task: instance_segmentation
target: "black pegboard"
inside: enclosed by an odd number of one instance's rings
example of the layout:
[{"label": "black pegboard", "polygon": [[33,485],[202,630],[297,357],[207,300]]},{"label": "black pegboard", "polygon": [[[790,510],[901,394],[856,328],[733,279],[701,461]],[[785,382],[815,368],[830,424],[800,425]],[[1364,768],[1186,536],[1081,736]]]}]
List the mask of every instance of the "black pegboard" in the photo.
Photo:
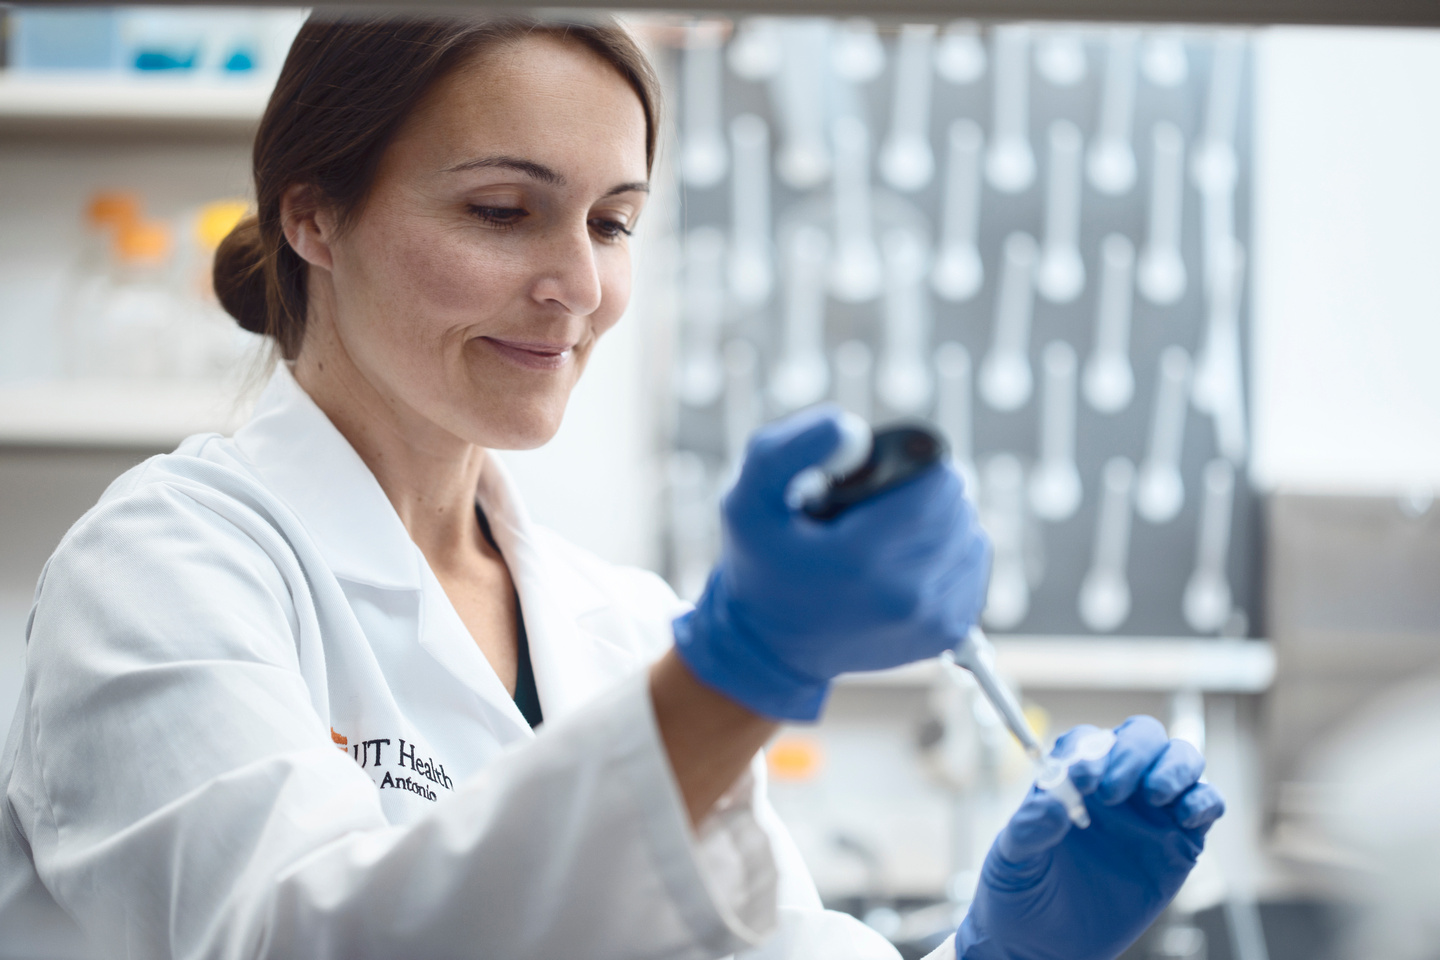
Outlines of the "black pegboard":
[{"label": "black pegboard", "polygon": [[[1041,352],[1054,339],[1070,343],[1083,365],[1093,338],[1102,238],[1117,231],[1130,239],[1138,253],[1145,241],[1151,165],[1150,132],[1156,122],[1167,119],[1181,130],[1186,148],[1182,250],[1189,278],[1183,299],[1169,307],[1156,307],[1137,294],[1133,297],[1130,354],[1135,377],[1134,398],[1123,412],[1101,415],[1079,400],[1075,457],[1086,493],[1078,512],[1060,524],[1034,520],[1031,538],[1044,571],[1033,585],[1029,613],[1013,630],[1028,634],[1090,634],[1077,613],[1077,594],[1091,559],[1103,463],[1121,454],[1139,465],[1145,452],[1160,352],[1176,344],[1197,358],[1206,327],[1200,197],[1190,175],[1190,160],[1202,134],[1217,34],[1196,30],[1181,33],[1189,68],[1184,83],[1167,88],[1137,81],[1131,137],[1139,170],[1135,187],[1119,198],[1099,193],[1082,177],[1080,246],[1088,274],[1085,290],[1074,302],[1058,306],[1036,296],[1028,354],[1037,382],[1028,404],[1013,412],[999,412],[973,399],[975,460],[1005,451],[1029,467],[1037,457]],[[1005,237],[1020,229],[1043,241],[1048,128],[1061,118],[1078,125],[1088,146],[1097,124],[1108,45],[1106,28],[1080,29],[1087,62],[1086,76],[1071,87],[1054,86],[1029,63],[1029,130],[1038,170],[1028,190],[1009,195],[982,184],[979,245],[986,272],[984,287],[968,302],[956,304],[928,295],[933,318],[932,346],[951,339],[968,348],[976,373],[989,345]],[[1182,465],[1187,497],[1179,516],[1160,526],[1133,516],[1128,567],[1133,609],[1116,634],[1152,636],[1193,636],[1181,612],[1181,597],[1195,562],[1202,470],[1218,454],[1212,418],[1191,406],[1187,417]],[[972,118],[990,135],[993,68],[966,86],[933,78],[930,132],[937,170],[928,187],[900,196],[882,183],[873,161],[888,126],[896,62],[897,32],[881,30],[887,65],[876,79],[858,86],[827,77],[826,111],[858,114],[871,129],[872,175],[877,208],[887,202],[923,219],[933,242],[942,208],[947,127],[956,118]],[[1236,611],[1225,632],[1246,634],[1259,621],[1258,504],[1243,462],[1238,463],[1227,571]],[[678,407],[674,445],[705,457],[719,483],[725,475],[722,401],[707,407]],[[1234,146],[1240,164],[1233,209],[1236,240],[1249,248],[1252,76],[1246,43]],[[762,381],[776,356],[783,277],[767,303],[759,308],[727,310],[725,337],[746,339],[757,347]],[[773,153],[781,138],[774,80],[749,82],[723,70],[724,117],[753,112],[771,123]],[[865,339],[879,355],[880,303],[846,304],[831,298],[826,307],[826,340],[829,350],[848,338]],[[771,200],[777,234],[798,217],[824,218],[830,192],[828,182],[808,191],[793,190],[771,173]],[[711,225],[728,230],[731,186],[724,180],[706,189],[681,188],[683,228]],[[1243,369],[1248,370],[1249,306],[1246,294],[1239,314]],[[993,32],[981,31],[984,40],[993,64]],[[876,421],[888,418],[877,400]],[[683,110],[683,93],[670,101]]]}]

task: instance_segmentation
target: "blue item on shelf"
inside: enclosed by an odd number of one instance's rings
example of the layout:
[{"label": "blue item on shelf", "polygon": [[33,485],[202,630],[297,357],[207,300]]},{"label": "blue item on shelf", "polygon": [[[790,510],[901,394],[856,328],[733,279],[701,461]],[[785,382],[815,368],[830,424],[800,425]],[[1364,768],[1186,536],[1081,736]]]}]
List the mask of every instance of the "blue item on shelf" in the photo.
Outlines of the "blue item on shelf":
[{"label": "blue item on shelf", "polygon": [[195,71],[199,69],[207,37],[213,30],[216,17],[214,11],[135,7],[121,13],[120,32],[125,51],[125,63],[128,68],[144,73]]},{"label": "blue item on shelf", "polygon": [[52,9],[20,8],[10,12],[9,65],[17,71],[114,70],[120,65],[120,47],[116,12],[109,9],[83,8]]},{"label": "blue item on shelf", "polygon": [[256,59],[254,51],[243,47],[234,50],[224,62],[223,71],[231,73],[237,73],[253,71],[256,66]]},{"label": "blue item on shelf", "polygon": [[192,50],[184,54],[178,54],[172,51],[154,50],[140,50],[136,52],[133,65],[136,70],[145,71],[188,70],[194,68],[197,57],[196,51]]}]

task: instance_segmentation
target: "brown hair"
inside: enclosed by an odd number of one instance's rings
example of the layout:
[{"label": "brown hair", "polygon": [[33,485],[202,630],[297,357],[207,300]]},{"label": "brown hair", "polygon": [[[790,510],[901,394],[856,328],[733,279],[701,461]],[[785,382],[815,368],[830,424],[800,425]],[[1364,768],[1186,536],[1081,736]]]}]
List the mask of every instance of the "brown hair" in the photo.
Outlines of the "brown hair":
[{"label": "brown hair", "polygon": [[404,121],[436,84],[487,48],[539,33],[581,44],[609,63],[634,88],[645,112],[647,171],[653,164],[658,134],[659,86],[651,67],[631,35],[610,19],[564,22],[526,17],[388,16],[330,19],[313,16],[301,28],[291,48],[257,131],[252,158],[258,213],[241,221],[217,248],[213,269],[214,288],[223,307],[247,330],[272,337],[285,359],[294,359],[303,339],[307,310],[306,264],[284,238],[280,215],[281,197],[294,184],[309,184],[337,214],[342,226],[359,211],[369,192],[381,156]]}]

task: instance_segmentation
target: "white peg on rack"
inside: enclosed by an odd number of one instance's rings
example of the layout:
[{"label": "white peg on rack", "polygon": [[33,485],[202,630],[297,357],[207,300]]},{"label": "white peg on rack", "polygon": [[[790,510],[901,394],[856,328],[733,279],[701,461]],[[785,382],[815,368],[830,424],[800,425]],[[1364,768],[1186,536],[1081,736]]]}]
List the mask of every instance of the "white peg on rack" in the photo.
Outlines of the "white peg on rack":
[{"label": "white peg on rack", "polygon": [[754,17],[741,21],[727,49],[727,60],[731,70],[739,77],[748,81],[755,82],[772,78],[779,72],[784,56],[784,50],[777,22],[770,17]]},{"label": "white peg on rack", "polygon": [[1019,193],[1029,188],[1035,179],[1036,163],[1029,139],[1028,62],[1029,28],[1019,25],[997,26],[993,32],[995,64],[993,90],[992,135],[986,158],[986,177],[993,188],[1006,193]]},{"label": "white peg on rack", "polygon": [[881,259],[874,233],[868,130],[862,120],[852,116],[844,116],[835,120],[833,127],[835,154],[834,196],[835,246],[831,264],[830,291],[837,299],[852,303],[869,301],[880,295],[883,283]]},{"label": "white peg on rack", "polygon": [[1218,272],[1209,292],[1207,326],[1193,382],[1192,399],[1197,408],[1209,414],[1214,420],[1217,446],[1222,455],[1235,464],[1243,462],[1248,446],[1239,324],[1239,315],[1243,290],[1244,254],[1238,243],[1232,240],[1217,257],[1222,258],[1228,268]]},{"label": "white peg on rack", "polygon": [[1181,469],[1185,426],[1189,407],[1187,395],[1191,370],[1190,357],[1184,349],[1173,345],[1166,348],[1161,355],[1147,451],[1140,467],[1136,490],[1136,511],[1146,520],[1155,524],[1167,523],[1176,517],[1183,506],[1185,493]]},{"label": "white peg on rack", "polygon": [[1087,162],[1087,171],[1091,185],[1101,193],[1118,196],[1129,192],[1136,180],[1136,159],[1131,141],[1136,82],[1135,48],[1137,35],[1131,28],[1111,28],[1107,47],[1107,57],[1097,134],[1092,140]]},{"label": "white peg on rack", "polygon": [[1079,250],[1082,136],[1077,126],[1066,120],[1052,122],[1049,132],[1049,165],[1045,217],[1045,235],[1036,277],[1036,288],[1043,297],[1052,303],[1069,303],[1083,291],[1086,279],[1084,262]]},{"label": "white peg on rack", "polygon": [[940,76],[951,84],[966,85],[977,81],[985,72],[987,60],[985,49],[976,24],[968,21],[955,21],[946,26],[940,36],[935,52],[935,65]]},{"label": "white peg on rack", "polygon": [[982,486],[985,496],[984,525],[992,539],[993,558],[987,597],[982,619],[986,626],[998,630],[1012,629],[1022,622],[1029,611],[1030,585],[1024,557],[1024,535],[1026,515],[1024,473],[1020,462],[1012,455],[1003,453],[991,456],[984,466]]},{"label": "white peg on rack", "polygon": [[1226,571],[1226,563],[1229,551],[1235,477],[1234,467],[1225,459],[1214,459],[1206,466],[1203,477],[1204,492],[1199,523],[1196,566],[1185,588],[1182,601],[1183,614],[1189,626],[1198,633],[1214,633],[1222,629],[1229,620],[1233,609],[1232,595]]},{"label": "white peg on rack", "polygon": [[1081,585],[1078,600],[1080,618],[1093,632],[1115,631],[1128,617],[1132,605],[1127,573],[1131,520],[1131,502],[1135,471],[1132,463],[1124,457],[1114,457],[1106,462],[1102,475],[1102,493],[1091,565]]},{"label": "white peg on rack", "polygon": [[729,265],[730,290],[737,303],[747,307],[759,306],[768,300],[774,283],[774,273],[771,235],[769,131],[764,119],[748,113],[736,117],[729,123],[734,165],[731,181],[731,209],[732,231]]},{"label": "white peg on rack", "polygon": [[781,356],[771,379],[771,394],[779,408],[788,411],[806,406],[823,398],[829,386],[829,373],[824,350],[825,277],[830,238],[818,226],[805,225],[797,228],[790,236],[786,245],[786,277]]},{"label": "white peg on rack", "polygon": [[1244,39],[1236,33],[1226,32],[1217,37],[1213,49],[1211,72],[1200,141],[1192,159],[1192,174],[1196,186],[1202,193],[1232,190],[1238,174],[1238,160],[1234,145],[1239,112],[1244,50]]},{"label": "white peg on rack", "polygon": [[865,342],[858,340],[848,340],[839,344],[834,351],[835,401],[840,407],[868,421],[872,413],[871,376],[873,364],[872,350]]},{"label": "white peg on rack", "polygon": [[1134,375],[1129,356],[1132,303],[1132,277],[1135,256],[1133,246],[1126,236],[1116,233],[1107,236],[1101,243],[1102,273],[1097,301],[1095,341],[1083,373],[1083,390],[1089,406],[1101,413],[1116,413],[1128,407],[1134,391]]},{"label": "white peg on rack", "polygon": [[1137,284],[1142,295],[1150,302],[1159,305],[1170,305],[1180,300],[1186,290],[1187,274],[1181,250],[1181,232],[1184,189],[1183,174],[1183,137],[1178,127],[1166,120],[1156,124],[1152,132],[1153,146],[1152,182],[1147,237],[1138,263]]},{"label": "white peg on rack", "polygon": [[897,228],[888,231],[882,240],[886,275],[883,317],[883,349],[877,373],[876,393],[888,408],[897,413],[916,415],[926,409],[931,398],[932,388],[928,358],[931,322],[925,285],[926,253],[924,242],[910,230]]},{"label": "white peg on rack", "polygon": [[724,424],[727,460],[731,477],[736,476],[743,460],[749,437],[762,421],[762,410],[758,384],[758,360],[756,348],[749,341],[736,339],[727,344],[724,350],[725,389],[724,406]]},{"label": "white peg on rack", "polygon": [[1076,357],[1073,348],[1063,341],[1052,341],[1042,354],[1043,384],[1039,459],[1031,474],[1029,486],[1030,507],[1035,515],[1050,522],[1062,522],[1070,518],[1079,507],[1084,492],[1075,459],[1076,405]]},{"label": "white peg on rack", "polygon": [[1078,30],[1071,28],[1060,28],[1046,31],[1038,41],[1035,58],[1037,71],[1052,85],[1060,87],[1071,87],[1083,80],[1087,72],[1087,60],[1083,37]]},{"label": "white peg on rack", "polygon": [[1201,196],[1203,273],[1207,289],[1217,283],[1217,274],[1228,270],[1227,247],[1237,239],[1234,222],[1234,196],[1239,176],[1239,159],[1235,146],[1244,59],[1244,41],[1237,33],[1220,34],[1214,44],[1209,87],[1201,137],[1192,153],[1191,177]]},{"label": "white peg on rack", "polygon": [[783,23],[780,34],[784,49],[776,85],[779,114],[783,124],[782,141],[776,161],[776,173],[785,184],[795,190],[809,190],[823,183],[831,174],[831,158],[826,123],[828,26],[823,21],[791,20]]},{"label": "white peg on rack", "polygon": [[901,29],[898,43],[891,115],[891,128],[880,150],[879,169],[886,182],[898,191],[913,192],[926,186],[933,177],[935,164],[929,133],[932,84],[932,54],[935,32],[934,24],[906,24]]},{"label": "white peg on rack", "polygon": [[720,31],[718,22],[699,22],[687,27],[682,69],[684,120],[680,164],[683,179],[688,186],[704,189],[719,183],[727,171],[727,153],[722,124]]},{"label": "white peg on rack", "polygon": [[983,284],[984,270],[978,247],[980,191],[980,158],[983,145],[983,135],[978,124],[966,117],[951,122],[948,137],[948,153],[945,179],[940,248],[934,264],[931,281],[938,296],[952,302],[962,302],[974,296]]},{"label": "white peg on rack", "polygon": [[868,83],[880,75],[885,65],[885,52],[873,20],[857,17],[848,19],[838,25],[831,49],[832,66],[837,76],[851,83]]},{"label": "white peg on rack", "polygon": [[684,325],[682,331],[682,354],[677,391],[682,402],[691,406],[708,406],[720,396],[724,383],[720,357],[720,341],[725,305],[723,267],[726,241],[718,228],[705,226],[695,228],[686,236],[684,248]]},{"label": "white peg on rack", "polygon": [[669,498],[671,559],[676,593],[693,602],[701,595],[706,584],[714,558],[714,527],[715,505],[708,472],[702,458],[693,452],[678,451],[670,455],[667,472]]},{"label": "white peg on rack", "polygon": [[1033,279],[1037,254],[1035,240],[1026,233],[1016,232],[1008,236],[1004,245],[1004,266],[997,298],[991,345],[979,371],[979,391],[986,403],[994,409],[1005,411],[1018,409],[1029,400],[1033,387],[1033,378],[1028,356],[1031,323],[1033,311]]},{"label": "white peg on rack", "polygon": [[966,489],[973,501],[977,497],[976,474],[973,452],[972,364],[969,352],[961,343],[947,340],[936,349],[935,364],[937,381],[935,414],[937,426],[949,440],[953,463],[964,481]]},{"label": "white peg on rack", "polygon": [[1148,32],[1142,44],[1141,61],[1141,70],[1147,81],[1157,87],[1174,88],[1184,83],[1188,76],[1188,59],[1183,35],[1176,29],[1163,29]]}]

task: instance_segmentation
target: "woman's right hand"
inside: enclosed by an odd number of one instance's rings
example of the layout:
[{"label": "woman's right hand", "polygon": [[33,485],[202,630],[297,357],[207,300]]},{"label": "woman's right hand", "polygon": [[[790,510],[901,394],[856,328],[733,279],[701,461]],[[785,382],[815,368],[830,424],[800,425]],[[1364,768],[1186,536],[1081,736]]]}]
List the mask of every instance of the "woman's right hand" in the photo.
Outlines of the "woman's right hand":
[{"label": "woman's right hand", "polygon": [[774,719],[813,720],[818,716],[832,679],[840,673],[881,669],[935,656],[959,643],[983,607],[991,549],[957,473],[949,464],[938,464],[912,480],[852,508],[833,520],[818,521],[786,504],[785,490],[797,472],[823,462],[841,443],[840,411],[826,407],[806,411],[763,428],[752,437],[740,477],[723,502],[723,553],[695,610],[675,621],[677,652],[699,679],[757,713]]}]

